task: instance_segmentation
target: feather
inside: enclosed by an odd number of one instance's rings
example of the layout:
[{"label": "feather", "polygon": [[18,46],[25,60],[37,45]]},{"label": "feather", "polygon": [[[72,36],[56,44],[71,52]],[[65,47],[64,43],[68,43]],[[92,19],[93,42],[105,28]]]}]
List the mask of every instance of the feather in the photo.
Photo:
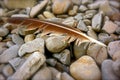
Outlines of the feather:
[{"label": "feather", "polygon": [[26,25],[27,27],[27,29],[39,29],[43,31],[42,34],[43,35],[50,33],[54,33],[67,35],[68,37],[68,42],[72,42],[72,41],[76,40],[76,42],[78,45],[82,42],[90,41],[98,44],[103,46],[107,46],[101,42],[98,41],[86,35],[79,30],[75,28],[70,27],[62,24],[55,23],[53,22],[40,20],[27,18],[16,17],[14,18],[9,18],[8,21],[9,23],[14,24]]}]

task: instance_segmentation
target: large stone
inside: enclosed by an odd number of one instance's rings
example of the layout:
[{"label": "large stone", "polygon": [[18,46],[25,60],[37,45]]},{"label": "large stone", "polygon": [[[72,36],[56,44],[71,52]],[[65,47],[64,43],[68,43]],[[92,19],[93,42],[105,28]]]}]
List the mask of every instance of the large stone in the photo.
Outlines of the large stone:
[{"label": "large stone", "polygon": [[101,65],[104,60],[107,59],[107,51],[106,47],[96,44],[90,44],[87,50],[87,55],[92,56],[90,57],[94,58],[97,63],[97,64]]},{"label": "large stone", "polygon": [[21,46],[18,52],[19,56],[22,56],[27,53],[31,53],[35,51],[41,51],[39,52],[44,53],[44,40],[41,38],[37,38],[32,41],[27,42]]},{"label": "large stone", "polygon": [[52,7],[52,10],[54,14],[62,14],[67,12],[70,7],[72,3],[70,0],[54,0]]},{"label": "large stone", "polygon": [[108,45],[108,52],[111,57],[113,57],[113,56],[115,53],[116,52],[120,50],[120,41],[112,41],[114,42],[110,42]]},{"label": "large stone", "polygon": [[95,62],[91,57],[87,56],[83,56],[76,61],[71,64],[70,68],[70,72],[73,77],[77,80],[100,80],[101,78],[101,73],[98,67]]},{"label": "large stone", "polygon": [[8,63],[8,61],[16,57],[17,57],[18,53],[18,51],[20,47],[19,45],[15,45],[5,50],[0,56],[0,63]]},{"label": "large stone", "polygon": [[8,77],[8,80],[24,80],[29,78],[41,67],[44,63],[46,59],[44,55],[42,53],[38,52],[34,52],[33,54],[28,57],[28,58],[24,63],[12,76]]}]

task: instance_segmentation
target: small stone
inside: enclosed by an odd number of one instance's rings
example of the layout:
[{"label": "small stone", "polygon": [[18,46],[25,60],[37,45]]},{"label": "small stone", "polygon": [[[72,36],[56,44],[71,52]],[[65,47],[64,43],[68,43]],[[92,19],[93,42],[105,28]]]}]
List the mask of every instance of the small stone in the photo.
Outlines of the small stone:
[{"label": "small stone", "polygon": [[78,5],[82,4],[81,3],[81,0],[72,0],[72,3]]},{"label": "small stone", "polygon": [[66,14],[60,14],[62,15],[57,15],[57,18],[66,18],[70,17]]},{"label": "small stone", "polygon": [[0,76],[0,80],[5,80],[5,78],[1,73]]},{"label": "small stone", "polygon": [[70,7],[72,3],[70,0],[56,0],[53,2],[52,9],[53,13],[56,14],[62,14],[67,12]]},{"label": "small stone", "polygon": [[87,7],[83,5],[82,4],[79,8],[80,13],[81,12],[85,12],[87,9]]},{"label": "small stone", "polygon": [[16,57],[17,57],[18,54],[17,54],[20,47],[19,45],[15,45],[5,50],[0,56],[0,63],[8,63],[8,61]]},{"label": "small stone", "polygon": [[120,8],[120,5],[118,1],[109,1],[110,5],[116,8]]},{"label": "small stone", "polygon": [[67,47],[67,41],[63,39],[65,39],[65,36],[52,36],[54,37],[49,37],[46,41],[46,45],[47,49],[51,52],[56,53],[61,51]]},{"label": "small stone", "polygon": [[55,18],[55,15],[52,13],[48,11],[44,11],[43,14],[47,19],[50,18]]},{"label": "small stone", "polygon": [[92,10],[97,9],[98,9],[101,3],[100,1],[95,1],[94,3],[88,4],[88,8],[90,9],[94,9]]},{"label": "small stone", "polygon": [[66,49],[61,52],[57,54],[53,54],[54,57],[56,58],[62,63],[66,65],[69,65],[70,63],[70,51],[67,49]]},{"label": "small stone", "polygon": [[117,26],[116,33],[120,35],[120,27],[118,27]]},{"label": "small stone", "polygon": [[[30,78],[41,66],[45,63],[46,59],[44,55],[42,53],[38,52],[35,52],[30,56],[28,58],[23,64],[12,76],[8,77],[8,80],[14,80],[12,79],[17,80],[21,80]],[[21,76],[21,74],[22,74],[22,75]]]},{"label": "small stone", "polygon": [[73,10],[69,10],[68,13],[70,16],[73,16],[77,14],[77,11]]},{"label": "small stone", "polygon": [[35,51],[41,51],[39,52],[44,53],[44,40],[41,38],[37,38],[32,41],[27,42],[21,46],[18,52],[18,55],[21,56],[22,56],[27,53],[31,53]]},{"label": "small stone", "polygon": [[92,19],[92,26],[93,30],[97,31],[98,33],[101,29],[102,19],[102,13],[97,13]]},{"label": "small stone", "polygon": [[45,10],[47,11],[51,11],[52,9],[53,8],[49,5],[48,5]]},{"label": "small stone", "polygon": [[32,80],[52,80],[52,74],[51,70],[47,67],[44,67],[40,68],[40,69],[32,78]]},{"label": "small stone", "polygon": [[87,49],[89,44],[89,42],[82,42],[79,46],[75,44],[74,45],[73,47],[74,53],[75,58],[77,59],[86,54]]},{"label": "small stone", "polygon": [[16,44],[21,45],[25,42],[24,41],[20,36],[16,34],[12,34],[12,41]]},{"label": "small stone", "polygon": [[57,62],[57,60],[53,58],[49,58],[51,59],[47,59],[46,62],[51,66],[55,66]]},{"label": "small stone", "polygon": [[120,21],[120,16],[119,12],[115,12],[117,13],[114,13],[110,15],[110,19],[114,21]]},{"label": "small stone", "polygon": [[6,28],[2,27],[0,27],[0,36],[2,37],[6,36],[9,32],[10,31]]},{"label": "small stone", "polygon": [[112,59],[115,61],[119,59],[120,59],[120,50],[117,51],[113,54]]},{"label": "small stone", "polygon": [[0,73],[2,73],[3,69],[6,65],[4,64],[0,64]]},{"label": "small stone", "polygon": [[63,19],[61,18],[51,18],[46,20],[59,23],[61,23],[63,22]]},{"label": "small stone", "polygon": [[1,18],[4,14],[5,12],[1,7],[0,9],[0,16]]},{"label": "small stone", "polygon": [[41,14],[40,13],[37,17],[41,20],[45,20],[45,17]]},{"label": "small stone", "polygon": [[86,14],[82,17],[85,19],[90,19],[95,15],[93,13],[89,13],[87,14]]},{"label": "small stone", "polygon": [[34,17],[47,5],[48,1],[49,0],[45,0],[35,6],[33,7],[32,8],[30,12],[30,17]]},{"label": "small stone", "polygon": [[94,15],[98,12],[95,10],[88,10],[84,13],[87,14],[93,13],[92,14]]},{"label": "small stone", "polygon": [[2,39],[4,38],[0,37],[0,41],[2,41]]},{"label": "small stone", "polygon": [[52,75],[52,80],[61,80],[61,73],[59,71],[52,67],[49,67],[50,71],[51,69]]},{"label": "small stone", "polygon": [[102,29],[103,30],[110,34],[115,32],[117,30],[118,26],[119,25],[117,25],[111,21],[106,21]]},{"label": "small stone", "polygon": [[70,72],[73,77],[78,80],[100,80],[101,78],[101,73],[98,67],[95,62],[91,57],[87,56],[83,56],[76,61],[71,64],[70,68]]},{"label": "small stone", "polygon": [[79,22],[77,26],[77,28],[81,30],[82,31],[87,32],[88,30],[87,26],[85,24],[82,20],[79,20]]},{"label": "small stone", "polygon": [[94,44],[90,44],[87,51],[87,55],[91,56],[94,60],[95,58],[95,60],[97,63],[97,64],[101,65],[104,60],[107,59],[108,55],[107,57],[107,51],[106,47],[100,46],[102,45]]},{"label": "small stone", "polygon": [[83,18],[83,14],[79,13],[74,17],[77,21],[84,19]]},{"label": "small stone", "polygon": [[29,18],[29,15],[23,14],[14,14],[10,17],[18,17]]},{"label": "small stone", "polygon": [[19,0],[14,1],[12,0],[4,0],[4,3],[7,8],[12,9],[20,8],[33,7],[37,2],[37,0],[21,0],[23,1]]},{"label": "small stone", "polygon": [[88,4],[93,3],[93,0],[82,0],[82,4]]},{"label": "small stone", "polygon": [[87,26],[91,25],[91,21],[88,19],[84,19],[83,21],[86,25]]},{"label": "small stone", "polygon": [[115,74],[112,67],[113,63],[113,61],[111,60],[104,60],[104,62],[102,64],[102,80],[119,80],[119,77],[115,75]]},{"label": "small stone", "polygon": [[120,41],[112,41],[114,42],[110,42],[108,45],[108,52],[111,57],[113,57],[113,56],[115,53],[116,52],[120,50]]},{"label": "small stone", "polygon": [[61,80],[75,80],[75,79],[71,77],[68,73],[64,72],[61,74]]},{"label": "small stone", "polygon": [[7,77],[11,76],[14,72],[14,71],[11,66],[12,65],[6,65],[3,69],[3,71],[2,71],[5,76]]},{"label": "small stone", "polygon": [[6,46],[9,47],[13,47],[11,46],[16,45],[11,41],[7,41]]},{"label": "small stone", "polygon": [[9,61],[9,63],[14,69],[15,70],[19,69],[25,61],[25,59],[18,57],[15,58]]},{"label": "small stone", "polygon": [[35,35],[33,34],[30,34],[26,35],[24,39],[25,43],[31,41],[35,39]]}]

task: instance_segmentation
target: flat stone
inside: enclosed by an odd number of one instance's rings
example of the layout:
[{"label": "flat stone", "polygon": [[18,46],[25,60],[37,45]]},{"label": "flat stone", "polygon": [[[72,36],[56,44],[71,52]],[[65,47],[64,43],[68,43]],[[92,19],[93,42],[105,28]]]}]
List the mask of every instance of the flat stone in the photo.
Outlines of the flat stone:
[{"label": "flat stone", "polygon": [[4,0],[4,3],[7,8],[12,9],[20,8],[33,7],[37,2],[37,0],[21,0],[23,1],[19,0],[14,1],[12,0]]},{"label": "flat stone", "polygon": [[9,65],[6,65],[3,69],[2,73],[7,77],[11,76],[14,72],[13,67],[12,69],[11,65],[7,64]]},{"label": "flat stone", "polygon": [[101,78],[101,73],[98,67],[95,62],[91,57],[87,56],[83,56],[76,61],[71,64],[70,68],[70,72],[73,77],[78,80],[100,80]]},{"label": "flat stone", "polygon": [[21,46],[18,52],[18,55],[21,56],[22,56],[27,53],[31,53],[35,51],[41,51],[39,52],[44,53],[44,40],[41,38],[37,38],[32,41],[27,42]]},{"label": "flat stone", "polygon": [[0,27],[0,36],[2,37],[6,36],[9,32],[10,31],[6,28],[2,27]]},{"label": "flat stone", "polygon": [[108,33],[110,34],[115,32],[117,30],[118,26],[119,25],[117,25],[111,21],[106,21],[102,29],[103,30]]},{"label": "flat stone", "polygon": [[33,34],[29,34],[25,36],[24,41],[27,42],[31,41],[35,39],[35,35]]},{"label": "flat stone", "polygon": [[12,40],[15,44],[20,45],[21,45],[25,42],[24,41],[20,36],[16,34],[12,34]]},{"label": "flat stone", "polygon": [[81,30],[82,31],[87,32],[88,30],[87,26],[85,24],[82,20],[79,20],[79,22],[77,26],[77,28]]},{"label": "flat stone", "polygon": [[79,46],[75,44],[74,43],[73,49],[75,58],[77,59],[86,54],[89,43],[90,42],[82,42]]},{"label": "flat stone", "polygon": [[63,39],[65,39],[65,36],[52,36],[54,37],[49,37],[46,41],[46,46],[49,51],[55,53],[59,52],[63,50],[67,47],[67,41]]},{"label": "flat stone", "polygon": [[[30,56],[28,58],[23,64],[12,76],[8,77],[8,80],[13,80],[14,79],[19,80],[17,79],[21,80],[30,78],[39,68],[43,65],[46,60],[45,55],[44,57],[43,53],[37,52],[35,52]],[[22,75],[21,76],[21,74],[22,74]]]},{"label": "flat stone", "polygon": [[29,18],[29,15],[23,14],[14,14],[10,17],[18,17]]},{"label": "flat stone", "polygon": [[30,12],[30,17],[34,17],[47,5],[48,1],[49,0],[45,0],[35,6],[33,7],[32,8]]},{"label": "flat stone", "polygon": [[61,75],[61,80],[74,80],[76,79],[72,78],[73,77],[68,74],[69,73],[63,72]]},{"label": "flat stone", "polygon": [[108,59],[109,60],[104,60],[104,62],[102,64],[102,79],[105,80],[119,80],[119,77],[115,75],[115,74],[112,67],[113,63],[113,61]]},{"label": "flat stone", "polygon": [[95,15],[94,16],[92,19],[92,26],[93,30],[97,31],[98,33],[101,29],[102,19],[102,13],[98,13]]},{"label": "flat stone", "polygon": [[51,70],[47,67],[44,67],[40,68],[40,69],[32,78],[32,80],[52,80],[52,74]]},{"label": "flat stone", "polygon": [[50,18],[55,18],[55,15],[52,13],[48,11],[44,11],[43,14],[47,19]]},{"label": "flat stone", "polygon": [[9,63],[13,68],[15,70],[19,69],[25,61],[25,59],[18,57],[15,58],[9,61]]},{"label": "flat stone", "polygon": [[15,45],[5,50],[0,56],[0,63],[8,63],[8,61],[16,57],[17,57],[18,53],[18,51],[20,47],[19,45]]},{"label": "flat stone", "polygon": [[107,47],[109,55],[112,57],[113,57],[113,56],[116,52],[120,50],[120,41],[112,41],[114,42],[110,42],[108,45],[108,49]]},{"label": "flat stone", "polygon": [[52,9],[53,13],[56,14],[62,14],[67,12],[70,7],[72,3],[70,0],[56,0],[53,2]]},{"label": "flat stone", "polygon": [[101,65],[104,60],[107,59],[108,55],[107,57],[107,51],[106,47],[100,46],[102,45],[94,44],[90,44],[87,50],[87,55],[91,56],[94,60],[95,58],[95,60],[97,63],[97,64]]}]

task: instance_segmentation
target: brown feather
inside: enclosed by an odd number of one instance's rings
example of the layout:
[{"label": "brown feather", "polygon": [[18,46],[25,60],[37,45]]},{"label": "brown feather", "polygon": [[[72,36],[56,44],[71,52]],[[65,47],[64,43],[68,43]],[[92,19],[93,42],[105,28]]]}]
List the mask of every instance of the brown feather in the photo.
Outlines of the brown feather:
[{"label": "brown feather", "polygon": [[88,36],[83,33],[79,30],[75,28],[70,27],[65,25],[52,22],[48,21],[44,21],[35,19],[25,18],[17,17],[19,18],[10,18],[9,17],[8,22],[14,24],[27,25],[27,29],[31,29],[38,28],[43,30],[42,34],[44,35],[49,33],[53,33],[64,34],[68,36],[69,36],[69,41],[67,42],[70,42],[74,40],[76,40],[79,45],[82,41],[83,42],[89,41],[94,42],[103,46],[107,46],[106,45]]}]

